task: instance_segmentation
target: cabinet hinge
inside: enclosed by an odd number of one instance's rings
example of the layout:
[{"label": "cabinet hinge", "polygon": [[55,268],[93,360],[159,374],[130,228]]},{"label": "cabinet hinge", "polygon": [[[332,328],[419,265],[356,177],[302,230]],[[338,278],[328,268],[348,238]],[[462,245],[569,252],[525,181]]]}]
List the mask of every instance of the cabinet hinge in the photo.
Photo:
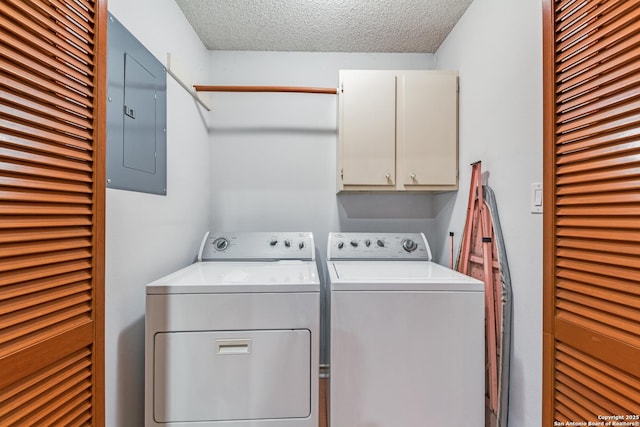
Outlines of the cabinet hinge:
[{"label": "cabinet hinge", "polygon": [[344,91],[344,85],[341,81],[340,86],[340,92],[343,93]]},{"label": "cabinet hinge", "polygon": [[344,172],[343,168],[341,168],[340,175],[342,182],[344,179]]}]

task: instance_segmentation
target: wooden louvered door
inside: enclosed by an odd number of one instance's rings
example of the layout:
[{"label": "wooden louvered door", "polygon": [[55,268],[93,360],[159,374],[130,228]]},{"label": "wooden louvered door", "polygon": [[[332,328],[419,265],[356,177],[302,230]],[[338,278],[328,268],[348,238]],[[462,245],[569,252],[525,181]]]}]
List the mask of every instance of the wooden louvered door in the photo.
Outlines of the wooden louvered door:
[{"label": "wooden louvered door", "polygon": [[102,104],[105,99],[106,1],[80,0],[2,0],[0,4],[0,426],[71,426],[104,424],[104,296],[104,175],[105,113]]},{"label": "wooden louvered door", "polygon": [[640,426],[640,0],[544,0],[544,56],[545,140],[544,289],[543,426],[566,425],[568,421],[588,423],[614,421]]}]

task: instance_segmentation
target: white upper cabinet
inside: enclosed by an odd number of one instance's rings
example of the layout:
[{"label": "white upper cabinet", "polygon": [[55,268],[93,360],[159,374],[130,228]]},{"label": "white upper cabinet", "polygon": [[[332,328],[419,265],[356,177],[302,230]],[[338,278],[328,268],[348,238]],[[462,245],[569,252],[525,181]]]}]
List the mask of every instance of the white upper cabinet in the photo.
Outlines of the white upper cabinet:
[{"label": "white upper cabinet", "polygon": [[447,191],[457,189],[458,182],[457,135],[457,73],[449,71],[436,71],[340,70],[337,177],[338,191]]},{"label": "white upper cabinet", "polygon": [[396,116],[396,75],[392,72],[364,70],[366,71],[341,71],[341,79],[339,97],[340,110],[339,129],[339,145],[342,156],[342,183],[346,185],[373,185],[386,187],[395,186]]}]

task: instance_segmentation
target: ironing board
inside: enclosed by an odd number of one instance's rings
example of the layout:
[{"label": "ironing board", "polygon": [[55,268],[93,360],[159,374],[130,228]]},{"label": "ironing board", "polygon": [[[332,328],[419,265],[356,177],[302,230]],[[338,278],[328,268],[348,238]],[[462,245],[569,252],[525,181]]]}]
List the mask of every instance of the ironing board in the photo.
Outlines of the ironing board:
[{"label": "ironing board", "polygon": [[487,389],[485,427],[506,427],[508,423],[509,375],[511,345],[512,301],[512,291],[508,263],[493,190],[486,185],[482,185],[481,161],[472,164],[471,184],[465,224],[456,269],[463,273],[485,282],[486,391]]}]

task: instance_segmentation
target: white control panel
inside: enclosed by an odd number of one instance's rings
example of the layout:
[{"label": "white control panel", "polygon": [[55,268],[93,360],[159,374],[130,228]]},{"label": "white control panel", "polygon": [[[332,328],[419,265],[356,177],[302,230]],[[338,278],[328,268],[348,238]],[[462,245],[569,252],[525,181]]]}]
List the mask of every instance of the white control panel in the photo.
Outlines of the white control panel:
[{"label": "white control panel", "polygon": [[235,260],[315,260],[315,248],[312,232],[210,232],[205,235],[198,257],[198,261]]},{"label": "white control panel", "polygon": [[352,232],[348,233],[329,233],[327,255],[328,260],[346,259],[361,260],[379,259],[400,260],[423,260],[430,261],[432,257],[428,243],[423,233],[383,233]]}]

